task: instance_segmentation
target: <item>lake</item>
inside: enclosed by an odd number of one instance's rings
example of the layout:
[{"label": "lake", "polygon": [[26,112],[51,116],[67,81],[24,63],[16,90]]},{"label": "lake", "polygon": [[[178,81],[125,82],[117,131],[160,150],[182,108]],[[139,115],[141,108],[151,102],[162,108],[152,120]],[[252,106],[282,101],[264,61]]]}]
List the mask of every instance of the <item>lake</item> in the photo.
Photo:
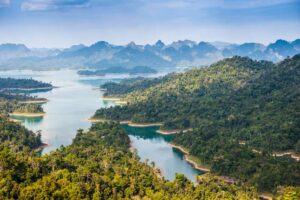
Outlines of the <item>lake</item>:
[{"label": "lake", "polygon": [[[72,70],[46,71],[22,71],[10,71],[0,72],[0,77],[25,78],[32,78],[46,82],[50,82],[57,87],[51,91],[35,93],[31,95],[46,98],[50,101],[42,106],[47,114],[41,118],[16,117],[16,119],[22,120],[24,125],[29,129],[35,131],[42,130],[42,141],[50,145],[42,151],[48,153],[58,148],[62,145],[70,145],[78,129],[88,129],[91,125],[88,120],[94,113],[97,109],[114,106],[114,103],[110,101],[103,101],[101,97],[103,93],[96,87],[108,81],[113,81],[117,82],[125,78],[131,77],[128,75],[109,75],[102,77],[82,77],[76,74],[76,71]],[[176,173],[182,173],[191,180],[195,181],[195,176],[203,173],[193,168],[190,164],[185,161],[181,152],[171,147],[169,143],[172,138],[170,135],[162,135],[155,132],[159,127],[145,127],[141,128],[122,125],[127,132],[130,138],[132,146],[137,149],[138,154],[142,161],[149,160],[149,163],[154,160],[156,167],[160,168],[165,178],[170,180],[174,179]]]}]

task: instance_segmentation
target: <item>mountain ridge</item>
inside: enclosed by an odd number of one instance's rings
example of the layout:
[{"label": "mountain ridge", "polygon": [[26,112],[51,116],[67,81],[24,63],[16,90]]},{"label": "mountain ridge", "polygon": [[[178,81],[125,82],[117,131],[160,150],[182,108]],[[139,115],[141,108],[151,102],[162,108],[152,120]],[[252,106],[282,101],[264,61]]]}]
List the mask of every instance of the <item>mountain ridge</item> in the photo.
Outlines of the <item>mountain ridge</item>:
[{"label": "mountain ridge", "polygon": [[253,42],[248,42],[239,44],[220,42],[207,42],[203,41],[197,42],[189,40],[181,40],[175,41],[170,44],[166,44],[159,40],[153,44],[138,45],[134,42],[124,45],[113,45],[106,41],[99,41],[91,45],[87,46],[81,44],[72,46],[64,49],[32,49],[20,44],[0,44],[0,69],[6,69],[15,66],[22,68],[36,68],[59,67],[57,68],[67,67],[71,68],[74,67],[78,68],[83,67],[98,68],[116,66],[133,67],[146,64],[157,69],[167,68],[176,71],[173,69],[183,69],[187,67],[208,65],[219,60],[237,55],[238,56],[246,56],[258,60],[266,60],[274,62],[278,62],[287,57],[300,53],[300,45],[299,39],[290,42],[282,39],[279,39],[274,42],[267,45]]}]

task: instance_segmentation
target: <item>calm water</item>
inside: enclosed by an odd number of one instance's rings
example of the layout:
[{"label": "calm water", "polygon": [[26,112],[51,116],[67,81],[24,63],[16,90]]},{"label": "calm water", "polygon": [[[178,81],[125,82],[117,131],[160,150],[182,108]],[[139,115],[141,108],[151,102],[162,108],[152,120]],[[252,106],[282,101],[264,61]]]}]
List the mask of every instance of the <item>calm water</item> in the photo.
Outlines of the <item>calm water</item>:
[{"label": "calm water", "polygon": [[183,155],[180,151],[171,147],[169,143],[173,136],[169,135],[162,135],[155,132],[160,127],[146,127],[142,128],[138,127],[130,127],[125,125],[123,126],[129,134],[132,146],[137,149],[139,155],[142,161],[149,160],[149,163],[153,161],[155,162],[155,166],[161,169],[162,173],[165,177],[167,179],[171,180],[175,178],[175,173],[182,173],[191,180],[195,180],[195,176],[204,173],[195,169],[188,163],[184,160]]},{"label": "calm water", "polygon": [[[28,71],[14,71],[0,72],[0,77],[28,78],[32,78],[46,82],[50,82],[58,88],[48,92],[43,92],[31,94],[40,97],[48,98],[51,101],[43,105],[46,115],[42,118],[36,118],[18,117],[28,129],[35,131],[42,130],[42,141],[50,145],[44,149],[43,153],[47,153],[58,148],[62,145],[69,145],[74,137],[78,128],[86,129],[90,127],[89,117],[91,117],[98,108],[114,106],[113,102],[105,101],[101,101],[102,92],[96,89],[100,84],[109,81],[119,81],[128,76],[108,76],[99,78],[85,77],[78,76],[75,71],[69,70],[63,70],[59,71],[36,72]],[[195,180],[195,175],[202,173],[195,169],[183,159],[183,154],[170,146],[168,142],[171,140],[172,136],[166,136],[158,134],[154,131],[159,127],[138,128],[123,126],[129,134],[133,147],[137,149],[139,155],[142,161],[149,160],[149,163],[154,161],[157,167],[161,169],[164,176],[168,179],[173,179],[176,173],[182,173],[192,180]]]}]

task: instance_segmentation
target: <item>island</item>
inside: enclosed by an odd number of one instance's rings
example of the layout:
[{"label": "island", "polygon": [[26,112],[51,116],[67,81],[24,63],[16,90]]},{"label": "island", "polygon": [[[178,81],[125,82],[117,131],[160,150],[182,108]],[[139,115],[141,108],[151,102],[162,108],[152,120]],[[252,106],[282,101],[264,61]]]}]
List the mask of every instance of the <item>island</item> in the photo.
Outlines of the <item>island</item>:
[{"label": "island", "polygon": [[[43,117],[45,114],[41,105],[42,104],[48,102],[48,100],[43,98],[38,98],[30,95],[29,96],[30,92],[34,92],[38,90],[51,90],[54,88],[51,83],[46,83],[38,81],[31,79],[22,79],[4,78],[0,78],[0,114],[5,115],[15,116],[36,117]],[[24,90],[27,93],[23,93]]]},{"label": "island", "polygon": [[53,89],[53,87],[51,83],[47,83],[39,81],[32,79],[23,79],[5,78],[0,78],[0,92],[7,91],[14,92],[21,91],[26,92],[30,92],[38,90],[49,90]]}]

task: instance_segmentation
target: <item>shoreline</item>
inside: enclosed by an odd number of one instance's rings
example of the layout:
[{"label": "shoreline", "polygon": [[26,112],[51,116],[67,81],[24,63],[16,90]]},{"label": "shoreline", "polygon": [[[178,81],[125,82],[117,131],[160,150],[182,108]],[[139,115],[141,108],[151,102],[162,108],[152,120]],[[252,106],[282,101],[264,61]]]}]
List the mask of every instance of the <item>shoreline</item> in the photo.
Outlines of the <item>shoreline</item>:
[{"label": "shoreline", "polygon": [[22,123],[22,120],[15,119],[11,118],[7,118],[9,119],[9,121],[17,123]]},{"label": "shoreline", "polygon": [[119,121],[120,124],[126,124],[131,127],[146,127],[157,126],[161,126],[164,124],[160,122],[150,123],[134,123],[129,120],[125,120],[123,121]]},{"label": "shoreline", "polygon": [[149,127],[156,126],[160,126],[163,124],[161,123],[128,123],[128,126],[133,127]]},{"label": "shoreline", "polygon": [[37,152],[44,150],[43,149],[50,146],[50,145],[46,143],[42,143],[42,144],[34,150]]},{"label": "shoreline", "polygon": [[102,99],[104,101],[113,101],[115,104],[120,105],[124,105],[128,103],[128,102],[122,99],[123,98],[115,97],[103,97],[105,96],[99,98]]},{"label": "shoreline", "polygon": [[43,100],[35,100],[21,101],[18,103],[25,104],[41,104],[49,102],[49,100],[47,99]]},{"label": "shoreline", "polygon": [[260,193],[262,194],[258,194],[258,197],[263,200],[273,200],[273,198],[271,194],[267,193]]},{"label": "shoreline", "polygon": [[130,122],[126,124],[128,124],[128,126],[133,127],[147,127],[158,126],[162,126],[163,124],[158,122],[156,123],[134,123]]},{"label": "shoreline", "polygon": [[48,87],[34,88],[2,88],[0,91],[10,91],[14,90],[21,91],[27,91],[42,90],[51,90],[57,87],[51,86],[53,87]]},{"label": "shoreline", "polygon": [[90,118],[86,120],[90,122],[91,123],[93,123],[106,122],[110,120],[100,119]]},{"label": "shoreline", "polygon": [[120,124],[128,124],[132,122],[128,120],[129,121],[123,120],[125,121],[119,121]]},{"label": "shoreline", "polygon": [[42,117],[46,115],[46,113],[24,113],[18,112],[14,112],[9,114],[11,116],[29,117]]},{"label": "shoreline", "polygon": [[125,105],[129,102],[125,101],[115,101],[114,100],[115,104],[120,105]]},{"label": "shoreline", "polygon": [[157,133],[164,135],[169,135],[176,134],[182,132],[184,133],[192,130],[191,127],[190,129],[178,130],[156,130]]},{"label": "shoreline", "polygon": [[300,160],[300,156],[296,154],[295,153],[290,151],[285,151],[287,152],[276,152],[272,153],[272,156],[276,157],[289,156],[293,159],[297,161],[298,161]]},{"label": "shoreline", "polygon": [[193,168],[194,168],[201,171],[206,172],[210,172],[210,169],[206,167],[202,166],[199,166],[200,164],[194,161],[189,158],[190,154],[190,153],[181,146],[170,143],[170,145],[171,147],[179,150],[184,154],[185,154],[184,157],[185,160],[193,166]]},{"label": "shoreline", "polygon": [[117,97],[107,97],[104,96],[100,97],[100,99],[110,101],[121,101],[121,98]]}]

